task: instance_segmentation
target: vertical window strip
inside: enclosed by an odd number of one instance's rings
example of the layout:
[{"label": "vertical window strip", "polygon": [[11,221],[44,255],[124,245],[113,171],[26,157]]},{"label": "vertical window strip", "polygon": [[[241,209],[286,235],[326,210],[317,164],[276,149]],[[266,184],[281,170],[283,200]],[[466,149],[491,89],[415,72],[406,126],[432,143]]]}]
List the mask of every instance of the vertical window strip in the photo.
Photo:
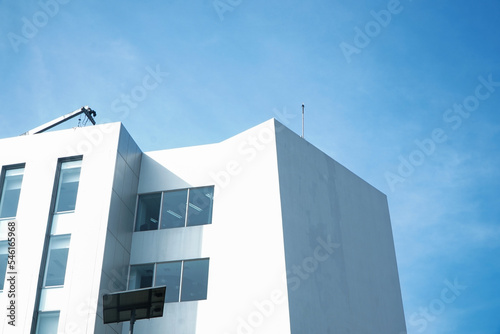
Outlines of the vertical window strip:
[{"label": "vertical window strip", "polygon": [[[75,193],[71,200],[75,206],[76,202],[77,193],[79,186],[79,180],[83,156],[74,156],[76,157],[63,158],[59,159],[56,172],[51,203],[51,209],[47,225],[43,250],[36,296],[35,301],[33,319],[31,327],[31,333],[39,333],[40,329],[38,325],[41,318],[47,312],[40,312],[40,304],[42,291],[45,287],[46,279],[49,269],[50,247],[51,243],[56,236],[51,236],[53,216],[58,213],[59,203],[59,199],[63,196],[61,191],[64,174],[63,170],[72,168],[74,169],[78,168],[78,172],[73,174],[70,180],[78,183],[73,189]],[[64,284],[64,277],[66,273],[67,258],[67,254],[60,253],[61,257],[66,259],[64,266],[64,275],[61,283]],[[68,252],[69,254],[69,242],[70,234],[65,235],[68,239]],[[62,269],[61,265],[59,269]]]}]

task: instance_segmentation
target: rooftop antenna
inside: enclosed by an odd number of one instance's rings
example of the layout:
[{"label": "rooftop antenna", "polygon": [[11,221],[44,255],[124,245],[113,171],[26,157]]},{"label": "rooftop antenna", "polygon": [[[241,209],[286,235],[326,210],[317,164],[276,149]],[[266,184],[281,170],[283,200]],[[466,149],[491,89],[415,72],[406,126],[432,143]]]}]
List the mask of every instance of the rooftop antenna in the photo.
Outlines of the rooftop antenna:
[{"label": "rooftop antenna", "polygon": [[305,107],[303,103],[302,106],[302,134],[301,138],[304,138],[304,109]]},{"label": "rooftop antenna", "polygon": [[[88,120],[94,125],[96,124],[94,117],[96,116],[96,112],[89,107],[85,106],[65,115],[59,117],[38,127],[24,133],[21,135],[30,135],[44,132],[81,114],[85,114]],[[80,121],[79,124],[80,126]]]}]

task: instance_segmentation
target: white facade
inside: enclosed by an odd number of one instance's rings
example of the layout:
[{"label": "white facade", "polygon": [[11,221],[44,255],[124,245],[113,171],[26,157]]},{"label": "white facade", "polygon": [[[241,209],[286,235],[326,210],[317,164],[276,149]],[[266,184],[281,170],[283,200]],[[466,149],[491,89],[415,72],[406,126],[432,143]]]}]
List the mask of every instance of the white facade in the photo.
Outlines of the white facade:
[{"label": "white facade", "polygon": [[[406,331],[387,201],[384,195],[273,119],[217,144],[142,153],[121,124],[115,123],[0,140],[0,166],[25,165],[17,212],[19,273],[16,328],[8,325],[5,311],[0,316],[2,333],[30,333],[35,311],[59,311],[58,333],[128,333],[128,324],[103,325],[102,317],[102,294],[128,289],[129,269],[137,265],[167,263],[209,258],[208,278],[206,299],[165,303],[163,318],[136,321],[135,333],[229,334],[272,333],[376,333],[399,334]],[[211,224],[133,232],[138,195],[214,185]],[[74,212],[52,215],[59,158],[82,156],[78,193]],[[39,275],[46,260],[43,255],[51,237],[71,234],[63,287],[43,288]],[[6,309],[9,301],[4,289],[0,299],[1,308]],[[4,236],[6,223],[11,219],[1,222]]]}]

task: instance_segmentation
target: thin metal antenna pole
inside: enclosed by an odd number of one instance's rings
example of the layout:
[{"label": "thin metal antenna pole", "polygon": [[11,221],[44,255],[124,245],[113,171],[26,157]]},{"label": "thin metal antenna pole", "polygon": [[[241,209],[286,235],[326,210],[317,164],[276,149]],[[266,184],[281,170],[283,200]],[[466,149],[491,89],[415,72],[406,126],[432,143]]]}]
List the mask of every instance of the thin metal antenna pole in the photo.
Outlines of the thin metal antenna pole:
[{"label": "thin metal antenna pole", "polygon": [[304,138],[304,104],[302,104],[302,136],[300,137]]}]

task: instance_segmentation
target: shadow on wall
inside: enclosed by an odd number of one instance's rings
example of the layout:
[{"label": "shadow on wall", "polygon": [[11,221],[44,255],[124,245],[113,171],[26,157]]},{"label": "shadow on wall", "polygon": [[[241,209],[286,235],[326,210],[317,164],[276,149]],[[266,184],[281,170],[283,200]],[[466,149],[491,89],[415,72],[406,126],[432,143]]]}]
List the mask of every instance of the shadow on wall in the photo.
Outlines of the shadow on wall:
[{"label": "shadow on wall", "polygon": [[[142,159],[139,188],[138,189],[138,193],[148,192],[163,191],[167,189],[179,189],[192,187],[189,183],[182,179],[152,158],[146,154],[143,154]],[[143,190],[147,189],[147,191]]]}]

